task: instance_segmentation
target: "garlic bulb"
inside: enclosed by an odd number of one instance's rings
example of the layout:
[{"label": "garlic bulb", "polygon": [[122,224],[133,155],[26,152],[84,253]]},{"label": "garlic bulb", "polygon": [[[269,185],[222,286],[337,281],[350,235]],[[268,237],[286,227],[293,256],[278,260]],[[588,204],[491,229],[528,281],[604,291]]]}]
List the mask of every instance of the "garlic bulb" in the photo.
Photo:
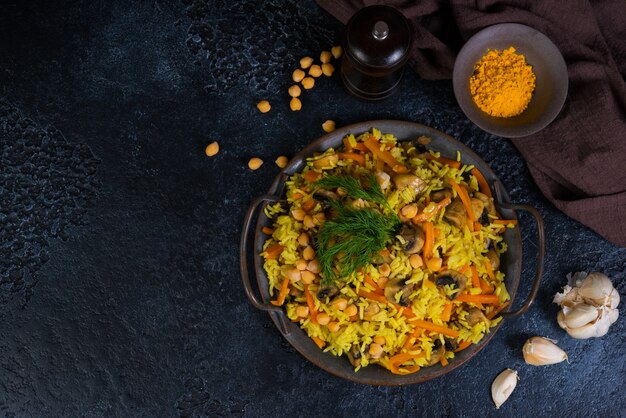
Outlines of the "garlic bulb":
[{"label": "garlic bulb", "polygon": [[537,366],[547,365],[559,363],[568,358],[566,353],[551,340],[541,337],[532,337],[523,345],[523,356],[526,362],[526,363]]},{"label": "garlic bulb", "polygon": [[563,288],[563,292],[556,294],[553,301],[561,306],[557,319],[558,324],[572,337],[580,339],[603,336],[608,332],[610,325],[616,321],[619,315],[617,308],[620,300],[619,294],[608,277],[601,273],[596,272],[588,274],[584,272],[580,272],[568,276],[568,284]]},{"label": "garlic bulb", "polygon": [[518,378],[516,370],[507,369],[498,375],[492,384],[491,389],[492,398],[495,404],[497,409],[507,400],[515,388],[517,384]]}]

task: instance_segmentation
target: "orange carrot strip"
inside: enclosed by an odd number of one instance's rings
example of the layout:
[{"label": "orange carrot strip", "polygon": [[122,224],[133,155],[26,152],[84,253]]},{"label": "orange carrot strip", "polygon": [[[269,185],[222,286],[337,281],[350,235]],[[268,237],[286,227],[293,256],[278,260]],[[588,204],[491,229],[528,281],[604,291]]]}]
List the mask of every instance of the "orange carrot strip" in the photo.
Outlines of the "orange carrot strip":
[{"label": "orange carrot strip", "polygon": [[491,190],[486,180],[482,174],[477,168],[472,168],[471,173],[476,179],[478,183],[479,188],[481,192],[482,193],[486,195],[490,198],[492,198],[492,195]]},{"label": "orange carrot strip", "polygon": [[460,273],[465,274],[469,268],[470,268],[468,264],[465,264],[459,271]]},{"label": "orange carrot strip", "polygon": [[446,322],[450,320],[451,312],[452,312],[453,304],[452,302],[447,302],[440,317],[441,321]]},{"label": "orange carrot strip", "polygon": [[489,277],[492,281],[496,281],[495,277],[490,260],[488,259],[486,259],[485,264],[486,270]]},{"label": "orange carrot strip", "polygon": [[304,286],[304,291],[308,308],[309,308],[309,312],[311,317],[311,322],[317,324],[317,311],[316,311],[314,302],[313,297],[310,293],[308,289],[309,286],[306,283]]},{"label": "orange carrot strip", "polygon": [[364,279],[365,283],[366,283],[373,288],[374,293],[382,294],[382,289],[373,281],[369,275],[370,274],[366,274]]},{"label": "orange carrot strip", "polygon": [[311,338],[320,349],[322,349],[326,344],[326,342],[321,339],[320,338],[315,336],[311,336]]},{"label": "orange carrot strip", "polygon": [[273,234],[274,230],[273,228],[267,227],[263,227],[262,230],[263,233],[267,235],[269,235]]},{"label": "orange carrot strip", "polygon": [[474,222],[477,221],[472,210],[471,205],[470,199],[468,194],[464,187],[462,187],[452,180],[448,178],[448,183],[451,184],[454,189],[461,200],[470,220]]},{"label": "orange carrot strip", "polygon": [[479,223],[481,222],[474,222],[473,229],[474,232],[480,231],[482,227],[483,226]]},{"label": "orange carrot strip", "polygon": [[293,192],[292,199],[294,200],[298,200],[305,196],[302,193],[296,192],[294,194]]},{"label": "orange carrot strip", "polygon": [[283,245],[277,244],[273,244],[269,246],[265,249],[266,259],[274,259],[278,258],[284,249]]},{"label": "orange carrot strip", "polygon": [[423,251],[424,258],[428,259],[432,257],[433,253],[434,245],[434,227],[432,222],[424,222],[423,227],[424,227],[425,239]]},{"label": "orange carrot strip", "polygon": [[289,283],[289,278],[285,277],[283,281],[276,301],[271,301],[272,304],[276,306],[282,306],[288,293]]},{"label": "orange carrot strip", "polygon": [[475,288],[481,288],[481,286],[478,273],[476,268],[473,264],[470,268],[471,268],[472,276],[472,286]]},{"label": "orange carrot strip", "polygon": [[480,287],[483,294],[493,294],[495,288],[492,284],[487,282],[485,279],[481,278],[480,279]]},{"label": "orange carrot strip", "polygon": [[385,304],[389,302],[384,295],[366,291],[364,290],[359,290],[358,295],[361,297],[363,297],[371,300],[380,302]]},{"label": "orange carrot strip", "polygon": [[410,319],[410,322],[414,325],[425,329],[430,331],[437,332],[444,335],[454,338],[458,338],[459,334],[459,331],[446,327],[437,325],[431,322],[423,320],[415,319]]},{"label": "orange carrot strip", "polygon": [[365,166],[366,163],[365,158],[363,155],[355,153],[346,152],[344,153],[338,153],[338,157],[343,160],[348,159],[352,160],[361,166]]},{"label": "orange carrot strip", "polygon": [[499,219],[495,219],[497,220],[492,220],[492,223],[502,225],[507,225],[511,224],[513,225],[517,225],[517,220],[511,220]]},{"label": "orange carrot strip", "polygon": [[304,174],[303,173],[303,177],[307,182],[312,183],[313,183],[318,180],[321,176],[321,174],[317,172],[311,170]]},{"label": "orange carrot strip", "polygon": [[363,140],[363,144],[379,159],[383,161],[392,168],[393,171],[397,173],[404,173],[408,172],[408,168],[400,163],[389,151],[385,151],[380,149],[380,143],[371,135]]},{"label": "orange carrot strip", "polygon": [[461,167],[461,163],[458,161],[450,159],[443,157],[438,157],[431,155],[433,154],[429,154],[425,156],[425,159],[430,160],[434,160],[440,162],[441,164],[448,165],[452,167],[457,169]]},{"label": "orange carrot strip", "polygon": [[457,353],[465,349],[471,345],[472,344],[471,341],[467,341],[467,340],[461,342],[456,350],[453,351],[456,353]]},{"label": "orange carrot strip", "polygon": [[493,311],[486,315],[488,319],[492,319],[499,313],[507,306],[508,306],[509,302],[508,301],[504,303],[495,308]]},{"label": "orange carrot strip", "polygon": [[443,356],[442,356],[440,360],[440,364],[444,367],[448,365],[449,363],[447,359]]},{"label": "orange carrot strip", "polygon": [[476,222],[473,221],[469,219],[467,219],[466,222],[467,227],[470,232],[474,232],[474,226]]},{"label": "orange carrot strip", "polygon": [[346,151],[351,152],[353,149],[352,144],[351,146],[350,142],[347,136],[342,139],[342,141],[343,145]]},{"label": "orange carrot strip", "polygon": [[470,303],[476,303],[495,304],[499,304],[499,299],[497,295],[488,295],[478,294],[480,295],[461,294],[456,297],[457,302],[458,301]]}]

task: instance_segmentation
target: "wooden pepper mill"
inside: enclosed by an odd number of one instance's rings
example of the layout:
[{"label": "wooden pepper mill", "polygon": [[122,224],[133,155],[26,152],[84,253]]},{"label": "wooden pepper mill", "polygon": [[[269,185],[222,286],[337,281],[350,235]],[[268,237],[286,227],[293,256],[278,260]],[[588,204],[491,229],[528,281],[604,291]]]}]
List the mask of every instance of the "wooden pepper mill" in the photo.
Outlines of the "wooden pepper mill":
[{"label": "wooden pepper mill", "polygon": [[341,76],[344,84],[350,93],[357,97],[370,101],[382,100],[390,96],[398,85],[402,77],[404,66],[407,60],[412,38],[408,20],[397,10],[389,6],[376,5],[363,8],[354,14],[347,24],[343,39],[344,55],[341,66]]}]

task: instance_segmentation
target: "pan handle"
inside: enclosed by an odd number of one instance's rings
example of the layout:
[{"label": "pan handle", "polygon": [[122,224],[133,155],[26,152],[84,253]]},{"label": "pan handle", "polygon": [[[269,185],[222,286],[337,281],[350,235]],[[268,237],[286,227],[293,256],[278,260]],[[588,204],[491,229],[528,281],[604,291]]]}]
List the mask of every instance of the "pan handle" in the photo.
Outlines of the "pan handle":
[{"label": "pan handle", "polygon": [[264,195],[254,200],[250,206],[245,216],[244,221],[241,238],[240,251],[240,269],[243,285],[247,296],[250,302],[255,308],[268,312],[275,313],[278,320],[277,324],[281,332],[285,335],[290,333],[288,327],[288,321],[282,308],[271,304],[262,302],[255,294],[251,284],[247,259],[248,239],[250,234],[254,216],[260,205],[266,202],[275,202],[281,199],[271,195]]},{"label": "pan handle", "polygon": [[538,211],[534,207],[527,205],[504,203],[500,203],[501,207],[518,211],[521,210],[525,211],[532,215],[535,219],[537,228],[538,249],[536,271],[531,291],[521,307],[514,311],[505,312],[501,314],[504,317],[516,317],[526,312],[530,307],[534,301],[538,292],[540,285],[544,266],[545,244],[544,224]]}]

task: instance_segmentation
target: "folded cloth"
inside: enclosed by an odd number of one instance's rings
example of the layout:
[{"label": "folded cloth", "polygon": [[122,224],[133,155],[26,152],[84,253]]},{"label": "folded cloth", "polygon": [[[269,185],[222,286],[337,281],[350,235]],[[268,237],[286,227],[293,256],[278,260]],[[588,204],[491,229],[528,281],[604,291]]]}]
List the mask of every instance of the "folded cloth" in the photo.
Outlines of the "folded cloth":
[{"label": "folded cloth", "polygon": [[361,0],[316,0],[319,5],[344,23],[360,8],[374,4],[388,4],[399,10],[409,19],[414,36],[409,63],[422,78],[429,79],[451,79],[455,57],[462,44],[474,34],[487,26],[502,23],[521,23],[535,28],[549,37],[562,52],[568,67],[569,93],[563,109],[555,121],[537,134],[510,140],[523,156],[536,183],[545,196],[560,210],[594,230],[613,243],[626,247],[626,13],[623,0],[590,1],[586,0],[507,0],[463,1],[423,0],[417,1],[397,0],[383,1]]}]

